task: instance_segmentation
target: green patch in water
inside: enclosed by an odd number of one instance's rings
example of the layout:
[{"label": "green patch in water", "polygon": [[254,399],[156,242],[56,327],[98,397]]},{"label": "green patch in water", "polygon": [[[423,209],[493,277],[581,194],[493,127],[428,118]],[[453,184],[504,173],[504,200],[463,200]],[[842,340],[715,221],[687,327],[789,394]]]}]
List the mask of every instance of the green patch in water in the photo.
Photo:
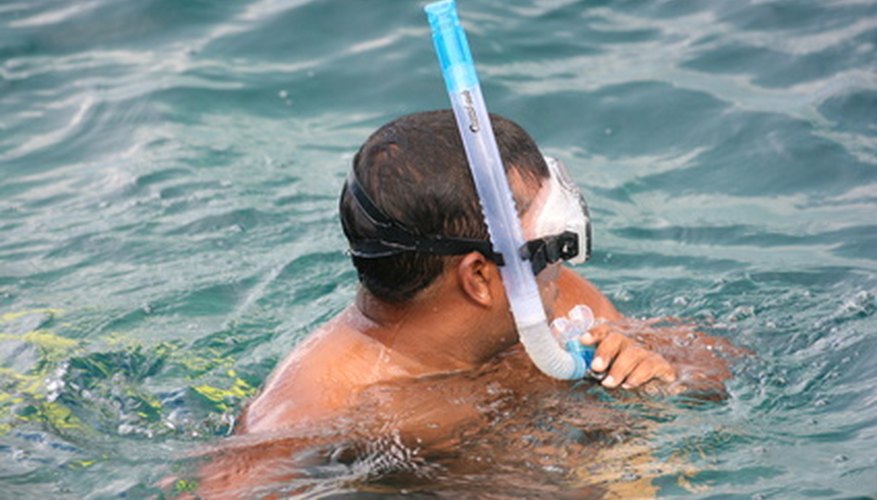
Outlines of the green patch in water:
[{"label": "green patch in water", "polygon": [[252,396],[256,393],[257,389],[241,378],[237,374],[234,370],[229,370],[226,374],[232,381],[228,388],[221,388],[205,384],[192,387],[193,391],[209,401],[213,406],[217,410],[224,413],[233,410],[242,400]]},{"label": "green patch in water", "polygon": [[178,479],[174,484],[174,494],[191,493],[197,491],[198,487],[198,482],[194,480]]}]

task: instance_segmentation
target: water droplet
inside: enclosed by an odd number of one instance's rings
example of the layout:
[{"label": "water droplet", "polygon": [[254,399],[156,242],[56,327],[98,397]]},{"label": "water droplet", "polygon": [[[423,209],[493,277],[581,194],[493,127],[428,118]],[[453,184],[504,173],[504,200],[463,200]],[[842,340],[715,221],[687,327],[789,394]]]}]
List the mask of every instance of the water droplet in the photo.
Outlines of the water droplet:
[{"label": "water droplet", "polygon": [[490,395],[494,396],[502,393],[502,388],[499,383],[493,382],[486,387],[486,392]]},{"label": "water droplet", "polygon": [[547,465],[542,468],[546,471],[546,472],[558,474],[562,474],[562,473],[566,472],[563,468],[557,465]]},{"label": "water droplet", "polygon": [[623,473],[620,478],[622,482],[631,482],[640,479],[639,475],[629,471]]},{"label": "water droplet", "polygon": [[836,463],[841,463],[849,461],[849,457],[845,455],[841,454],[835,456],[833,460]]},{"label": "water droplet", "polygon": [[289,94],[288,95],[288,91],[284,90],[280,90],[278,93],[278,96],[282,99],[287,99]]}]

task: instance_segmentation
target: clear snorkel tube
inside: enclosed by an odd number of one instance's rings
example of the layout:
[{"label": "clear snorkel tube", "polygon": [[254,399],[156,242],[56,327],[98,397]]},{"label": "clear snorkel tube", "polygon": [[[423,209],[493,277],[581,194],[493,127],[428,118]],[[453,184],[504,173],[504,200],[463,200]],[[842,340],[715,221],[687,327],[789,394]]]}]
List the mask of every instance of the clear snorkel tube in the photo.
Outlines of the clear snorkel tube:
[{"label": "clear snorkel tube", "polygon": [[504,256],[505,263],[500,269],[502,280],[508,297],[520,340],[533,363],[546,375],[559,379],[580,379],[587,373],[592,352],[582,350],[577,339],[565,342],[572,353],[565,350],[552,337],[531,264],[521,256],[520,250],[525,243],[521,226],[484,102],[466,37],[459,21],[454,0],[444,0],[427,5],[425,9],[432,30],[434,43],[485,219],[494,250]]}]

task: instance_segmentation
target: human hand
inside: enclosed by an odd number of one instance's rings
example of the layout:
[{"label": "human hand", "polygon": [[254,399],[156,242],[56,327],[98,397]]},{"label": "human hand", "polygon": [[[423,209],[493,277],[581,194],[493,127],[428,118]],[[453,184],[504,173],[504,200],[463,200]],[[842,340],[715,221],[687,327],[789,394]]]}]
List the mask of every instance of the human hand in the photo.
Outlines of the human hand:
[{"label": "human hand", "polygon": [[597,374],[606,374],[601,383],[605,388],[614,388],[620,386],[624,389],[634,389],[653,380],[659,380],[671,385],[677,378],[676,369],[661,355],[646,348],[638,342],[613,329],[610,325],[601,324],[592,328],[580,337],[580,341],[586,346],[596,346],[595,356],[591,364],[591,371]]}]

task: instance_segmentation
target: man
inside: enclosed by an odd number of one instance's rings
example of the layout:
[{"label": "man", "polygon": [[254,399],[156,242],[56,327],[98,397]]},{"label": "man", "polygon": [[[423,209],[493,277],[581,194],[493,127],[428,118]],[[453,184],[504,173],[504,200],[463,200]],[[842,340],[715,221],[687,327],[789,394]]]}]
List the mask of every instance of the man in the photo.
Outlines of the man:
[{"label": "man", "polygon": [[[541,385],[561,384],[535,372],[521,351],[495,255],[492,250],[453,114],[447,110],[407,115],[383,126],[367,140],[356,155],[340,200],[341,221],[361,284],[353,304],[304,340],[277,367],[260,394],[241,416],[237,434],[274,437],[292,429],[332,425],[351,416],[386,430],[389,425],[403,443],[416,443],[419,450],[447,450],[459,445],[456,430],[484,422],[484,401],[448,396],[455,391],[473,393],[489,381],[522,396]],[[609,326],[623,319],[609,300],[593,285],[557,260],[557,252],[546,252],[538,268],[537,281],[549,319],[564,316],[577,304],[586,304],[603,324],[580,337],[583,343],[597,346],[592,371],[604,375],[603,387],[629,389],[658,384],[675,391],[685,387],[677,380],[681,366]],[[518,125],[494,114],[492,124],[527,240],[544,249],[552,241],[545,221],[559,216],[551,199],[564,173],[559,165],[548,165],[532,139]],[[205,483],[260,482],[258,471],[276,467],[238,466],[238,474],[218,480],[214,468],[204,474]],[[282,446],[274,455],[264,447],[256,462],[290,455]],[[724,365],[710,378],[717,381],[727,376]],[[587,252],[587,242],[578,241],[578,252]],[[582,202],[577,216],[588,217]]]},{"label": "man", "polygon": [[[353,394],[372,384],[401,377],[413,378],[450,371],[473,370],[517,343],[514,325],[496,263],[491,260],[489,245],[480,250],[462,248],[459,255],[437,255],[422,251],[396,251],[390,246],[380,247],[377,226],[350,188],[364,191],[374,207],[412,234],[427,237],[439,236],[487,242],[488,236],[453,115],[449,110],[408,115],[383,126],[368,139],[354,159],[353,172],[341,195],[340,208],[343,228],[352,248],[352,258],[362,285],[353,304],[294,350],[279,367],[240,421],[243,433],[273,430],[304,420],[318,419],[343,409]],[[501,117],[492,116],[494,131],[513,189],[525,232],[533,230],[527,224],[538,215],[539,203],[547,188],[548,166],[531,138],[520,127]],[[594,372],[610,371],[602,385],[612,388],[622,384],[631,389],[653,379],[675,382],[675,370],[667,361],[615,332],[603,329],[596,340],[593,333],[585,339],[591,345],[599,340]],[[605,296],[573,271],[554,262],[537,276],[546,306],[556,316],[563,316],[576,304],[587,304],[599,320],[616,321],[621,316]]]}]

